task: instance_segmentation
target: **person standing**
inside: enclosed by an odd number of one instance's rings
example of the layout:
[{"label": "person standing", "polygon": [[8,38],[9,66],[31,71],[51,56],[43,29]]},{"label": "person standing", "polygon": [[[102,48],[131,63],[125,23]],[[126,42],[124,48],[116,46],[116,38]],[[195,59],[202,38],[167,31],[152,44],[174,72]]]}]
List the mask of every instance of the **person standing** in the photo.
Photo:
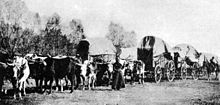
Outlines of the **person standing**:
[{"label": "person standing", "polygon": [[212,57],[210,60],[210,62],[214,68],[215,63],[214,60],[216,58]]},{"label": "person standing", "polygon": [[121,88],[125,88],[125,85],[122,73],[121,68],[122,70],[122,64],[119,63],[119,58],[120,57],[116,56],[116,61],[113,65],[113,78],[112,89],[116,90],[120,90]]},{"label": "person standing", "polygon": [[77,48],[75,49],[77,49],[76,53],[79,54],[80,58],[81,56],[82,62],[83,64],[85,60],[88,60],[89,48],[90,44],[88,40],[86,39],[85,35],[82,35],[82,38],[77,46]]}]

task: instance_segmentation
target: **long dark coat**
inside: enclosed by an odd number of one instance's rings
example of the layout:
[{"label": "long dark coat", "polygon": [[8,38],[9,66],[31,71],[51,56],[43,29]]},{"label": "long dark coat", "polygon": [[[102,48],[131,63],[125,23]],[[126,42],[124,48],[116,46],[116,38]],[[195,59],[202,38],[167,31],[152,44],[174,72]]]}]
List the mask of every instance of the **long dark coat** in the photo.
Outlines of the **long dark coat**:
[{"label": "long dark coat", "polygon": [[117,62],[113,64],[114,71],[113,74],[113,78],[112,89],[115,89],[120,90],[120,88],[125,88],[125,84],[121,69],[122,69],[122,65],[118,62]]}]

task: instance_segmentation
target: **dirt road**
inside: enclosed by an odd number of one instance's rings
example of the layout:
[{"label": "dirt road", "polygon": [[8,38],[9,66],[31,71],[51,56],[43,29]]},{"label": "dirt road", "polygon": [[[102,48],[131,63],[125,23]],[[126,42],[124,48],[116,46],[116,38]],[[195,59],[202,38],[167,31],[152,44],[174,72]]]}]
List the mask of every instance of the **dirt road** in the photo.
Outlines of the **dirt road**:
[{"label": "dirt road", "polygon": [[76,90],[74,93],[70,94],[68,90],[64,91],[63,93],[59,92],[53,92],[52,94],[48,95],[36,93],[30,93],[22,100],[4,99],[1,100],[0,104],[4,104],[21,105],[25,104],[30,105],[30,104],[35,105],[37,104],[42,105],[99,105],[154,105],[177,105],[210,104],[220,104],[220,81],[215,81],[209,82],[205,80],[193,81],[195,80],[188,80],[184,81],[180,80],[175,81],[170,83],[166,81],[159,83],[161,84],[150,83],[148,82],[143,85],[138,84],[134,85],[126,85],[126,88],[119,91],[113,91],[108,87],[98,87],[93,90]]}]

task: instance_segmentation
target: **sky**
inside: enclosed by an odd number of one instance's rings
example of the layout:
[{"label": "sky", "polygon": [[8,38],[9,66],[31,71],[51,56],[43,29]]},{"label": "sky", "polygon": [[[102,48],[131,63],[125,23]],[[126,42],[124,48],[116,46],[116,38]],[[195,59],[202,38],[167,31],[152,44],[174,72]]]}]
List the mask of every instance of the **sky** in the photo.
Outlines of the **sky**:
[{"label": "sky", "polygon": [[72,19],[81,19],[82,23],[84,26],[86,35],[90,37],[103,37],[107,34],[108,30],[108,26],[111,21],[121,24],[125,29],[125,30],[130,31],[134,30],[137,34],[138,41],[145,36],[151,35],[158,37],[162,39],[170,45],[174,46],[178,44],[185,43],[189,44],[193,46],[200,52],[206,52],[215,54],[220,56],[220,42],[219,44],[220,36],[220,0],[23,0],[31,11],[40,13],[40,15],[45,16],[51,16],[55,12],[59,14],[64,22],[68,22]]}]

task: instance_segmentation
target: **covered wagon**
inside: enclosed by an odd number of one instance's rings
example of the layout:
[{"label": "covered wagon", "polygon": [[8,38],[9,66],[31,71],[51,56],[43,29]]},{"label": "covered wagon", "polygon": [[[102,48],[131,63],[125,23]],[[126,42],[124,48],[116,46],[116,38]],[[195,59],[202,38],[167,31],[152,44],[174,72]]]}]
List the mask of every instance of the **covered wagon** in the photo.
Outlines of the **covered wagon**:
[{"label": "covered wagon", "polygon": [[176,46],[172,48],[172,50],[175,54],[175,63],[177,70],[177,75],[181,77],[184,80],[186,80],[189,75],[193,77],[194,80],[197,80],[199,75],[198,72],[199,74],[199,58],[200,54],[193,46],[186,44],[180,44],[176,45]]},{"label": "covered wagon", "polygon": [[89,52],[89,58],[94,60],[95,61],[100,63],[104,63],[111,62],[115,60],[115,55],[116,49],[111,41],[105,38],[90,38],[88,39],[90,43]]},{"label": "covered wagon", "polygon": [[115,55],[116,49],[111,41],[105,38],[90,38],[88,39],[90,44],[89,49],[89,54],[88,52],[89,60],[91,61],[97,65],[97,76],[96,85],[108,85],[110,83],[111,79],[111,73],[109,72],[113,71],[109,69],[113,69],[112,64],[115,60]]},{"label": "covered wagon", "polygon": [[158,83],[160,82],[162,77],[167,77],[169,81],[173,81],[175,77],[175,66],[171,54],[170,50],[171,48],[166,42],[159,38],[152,36],[145,36],[140,42],[137,49],[137,59],[143,61],[145,64],[145,74],[148,75],[148,74],[154,77],[154,78],[157,84]]}]

